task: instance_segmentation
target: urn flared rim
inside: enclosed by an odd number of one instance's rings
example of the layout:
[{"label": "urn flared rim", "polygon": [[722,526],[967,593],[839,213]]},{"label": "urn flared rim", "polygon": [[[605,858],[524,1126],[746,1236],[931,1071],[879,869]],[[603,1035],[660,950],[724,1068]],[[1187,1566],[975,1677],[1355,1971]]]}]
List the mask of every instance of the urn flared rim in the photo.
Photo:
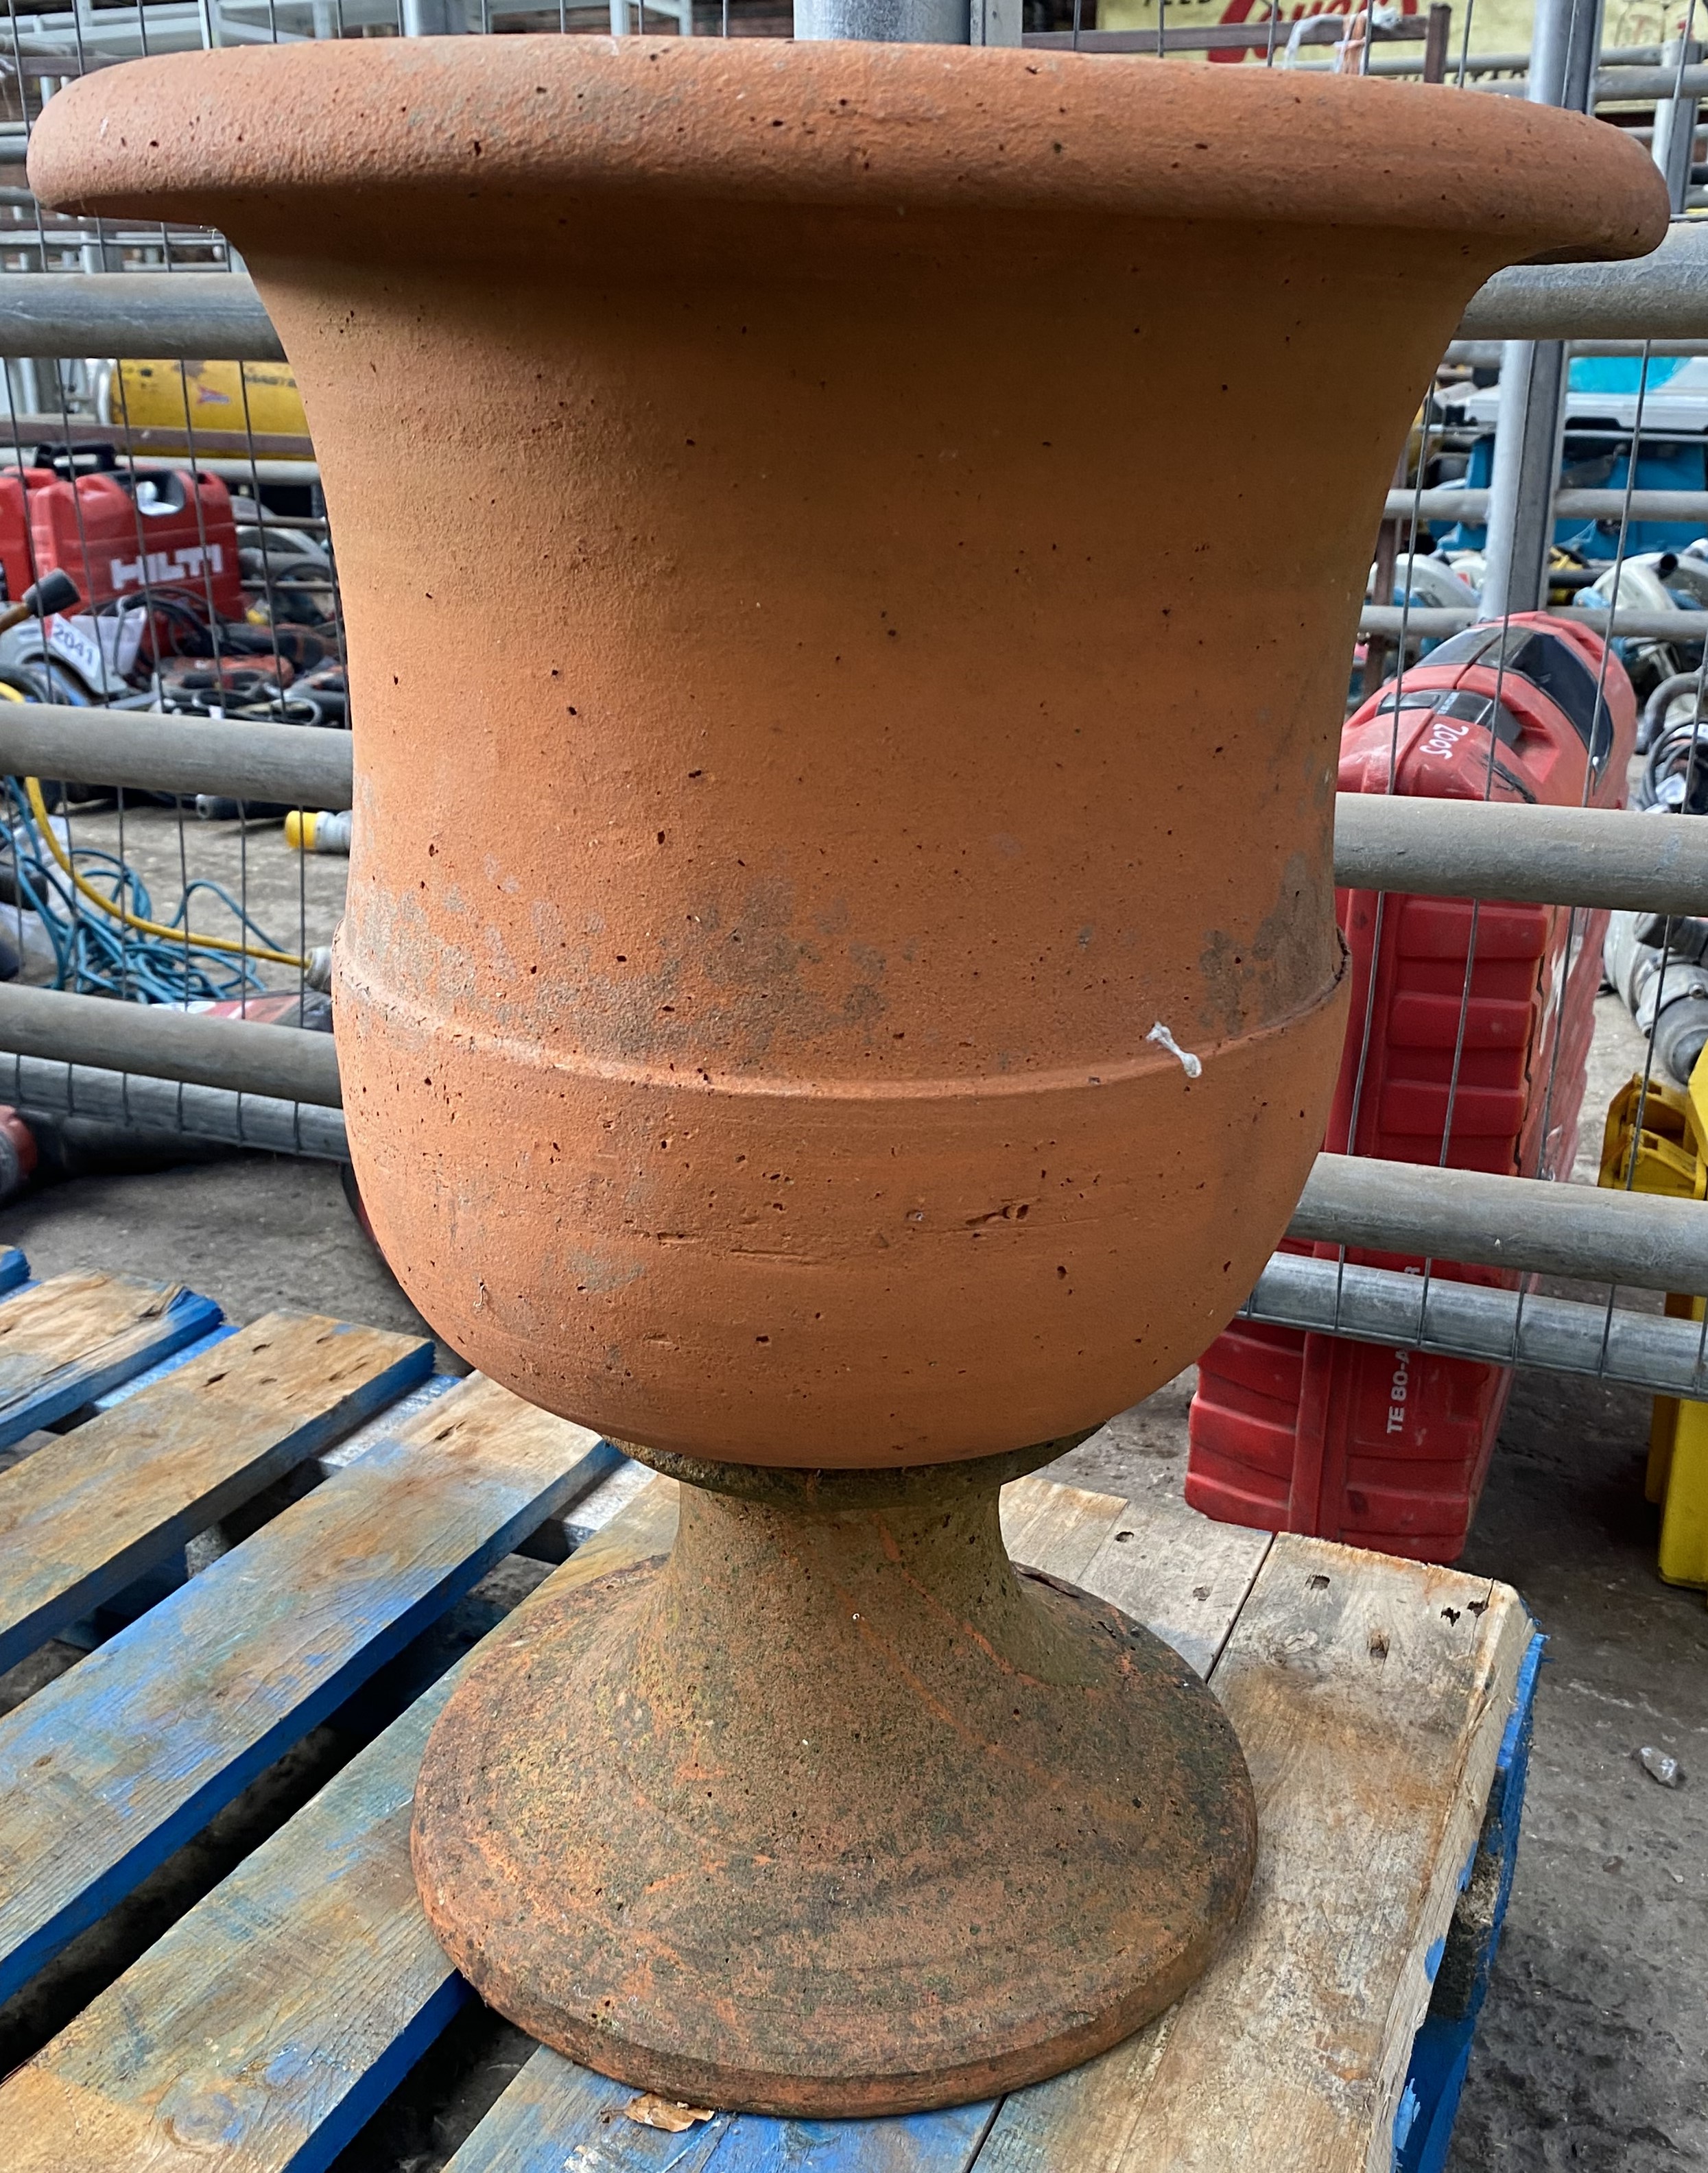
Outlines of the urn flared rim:
[{"label": "urn flared rim", "polygon": [[1060,51],[784,40],[531,36],[312,43],[157,57],[81,78],[53,100],[32,134],[30,183],[51,206],[212,218],[223,199],[310,199],[361,191],[634,195],[806,205],[1096,213],[1108,218],[1299,224],[1463,235],[1471,258],[1623,257],[1655,247],[1668,219],[1663,184],[1641,148],[1588,117],[1461,89],[1262,69],[1154,64]]}]

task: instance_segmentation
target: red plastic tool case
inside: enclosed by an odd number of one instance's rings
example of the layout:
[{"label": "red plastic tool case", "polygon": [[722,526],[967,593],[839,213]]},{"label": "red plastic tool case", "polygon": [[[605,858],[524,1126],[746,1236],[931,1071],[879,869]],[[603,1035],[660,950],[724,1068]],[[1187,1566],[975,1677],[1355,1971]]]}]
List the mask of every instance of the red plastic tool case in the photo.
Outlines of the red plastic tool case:
[{"label": "red plastic tool case", "polygon": [[[1575,1147],[1607,917],[1599,911],[1396,895],[1339,892],[1338,915],[1351,952],[1353,985],[1348,1040],[1325,1144],[1334,1151],[1526,1176],[1569,1173]],[[1511,1381],[1511,1368],[1366,1345],[1240,1321],[1204,1353],[1191,1411],[1187,1501],[1221,1521],[1314,1534],[1414,1558],[1452,1561],[1467,1539]],[[1533,613],[1457,635],[1404,674],[1366,703],[1344,728],[1339,790],[1417,795],[1620,806],[1636,727],[1634,693],[1620,664],[1588,629]],[[1517,1272],[1434,1263],[1431,1275],[1513,1289]],[[1352,1262],[1419,1274],[1423,1261],[1351,1250]],[[1289,1244],[1286,1248],[1335,1259],[1336,1247]]]},{"label": "red plastic tool case", "polygon": [[64,481],[46,467],[0,473],[0,560],[9,597],[17,601],[40,574],[58,568],[72,575],[89,607],[148,593],[185,598],[206,618],[210,608],[222,620],[242,621],[246,608],[229,491],[219,478],[173,469],[147,476],[137,496],[114,474],[100,471]]}]

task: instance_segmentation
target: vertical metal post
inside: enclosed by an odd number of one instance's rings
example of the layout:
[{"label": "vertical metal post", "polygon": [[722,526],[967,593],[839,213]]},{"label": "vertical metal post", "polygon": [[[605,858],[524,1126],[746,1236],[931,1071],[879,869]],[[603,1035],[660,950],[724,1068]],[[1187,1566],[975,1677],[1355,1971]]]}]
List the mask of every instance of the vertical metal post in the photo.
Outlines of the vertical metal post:
[{"label": "vertical metal post", "polygon": [[401,19],[404,35],[419,37],[467,34],[468,24],[464,0],[401,0]]},{"label": "vertical metal post", "polygon": [[[1398,520],[1384,519],[1378,531],[1371,601],[1379,607],[1393,604],[1402,527],[1408,525]],[[1362,684],[1364,698],[1367,700],[1385,681],[1388,660],[1397,644],[1373,634],[1367,638]],[[1392,488],[1395,492],[1405,489],[1409,482],[1409,452],[1403,450],[1397,461]],[[1420,456],[1427,447],[1420,447]]]},{"label": "vertical metal post", "polygon": [[971,42],[970,0],[795,0],[795,39],[962,44]]},{"label": "vertical metal post", "polygon": [[1022,0],[970,0],[970,42],[974,45],[1019,46],[1022,41],[1023,14]]},{"label": "vertical metal post", "polygon": [[[1022,0],[795,0],[794,35],[796,40],[845,40],[867,41],[1019,46],[1021,42]],[[613,8],[627,0],[612,0]]]},{"label": "vertical metal post", "polygon": [[[1485,619],[1538,608],[1543,602],[1560,464],[1566,384],[1566,359],[1564,342],[1504,342],[1480,612]],[[1582,111],[1589,111],[1600,37],[1600,0],[1536,0],[1528,87],[1530,100]]]},{"label": "vertical metal post", "polygon": [[[1684,211],[1689,186],[1699,110],[1695,98],[1680,96],[1659,101],[1655,108],[1652,157],[1666,182],[1674,213]],[[1662,67],[1670,73],[1700,62],[1703,49],[1700,42],[1674,39],[1662,46]]]},{"label": "vertical metal post", "polygon": [[1447,0],[1434,0],[1428,10],[1423,67],[1423,79],[1425,83],[1440,84],[1445,81],[1452,19],[1452,8]]}]

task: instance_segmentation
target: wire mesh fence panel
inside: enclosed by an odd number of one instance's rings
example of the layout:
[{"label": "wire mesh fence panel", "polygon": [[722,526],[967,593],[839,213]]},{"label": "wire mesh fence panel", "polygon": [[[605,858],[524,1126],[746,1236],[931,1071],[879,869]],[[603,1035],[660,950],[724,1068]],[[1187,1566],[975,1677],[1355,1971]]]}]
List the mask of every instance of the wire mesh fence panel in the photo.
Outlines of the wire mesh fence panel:
[{"label": "wire mesh fence panel", "polygon": [[[1708,554],[1648,519],[1655,489],[1708,503],[1706,355],[1630,343],[1593,364],[1536,345],[1450,348],[1421,406],[1377,535],[1360,646],[1350,659],[1342,790],[1593,808],[1624,804],[1636,709],[1660,699],[1667,755],[1643,774],[1662,804],[1695,807],[1703,704],[1700,640],[1562,632],[1567,607],[1698,612],[1708,603]],[[13,601],[60,574],[75,591],[0,634],[0,699],[343,729],[350,704],[335,547],[306,418],[288,363],[106,353],[7,356],[0,441],[0,569]],[[104,788],[99,779],[15,777],[5,784],[0,971],[68,989],[326,1027],[326,951],[342,910],[349,833],[343,811]],[[1583,1108],[1583,1063],[1607,915],[1591,906],[1518,906],[1361,891],[1340,897],[1359,979],[1330,1146],[1338,1151],[1560,1181],[1600,1113]],[[11,275],[241,272],[219,235],[187,227],[47,212],[30,195],[23,163],[34,121],[63,83],[127,58],[215,46],[408,35],[616,35],[789,37],[795,16],[775,0],[617,0],[510,8],[494,0],[131,0],[8,17],[0,46],[0,262]],[[1158,1],[1027,0],[1010,19],[975,9],[973,33],[1079,51],[1098,66],[1318,69],[1424,78],[1472,97],[1525,92],[1533,62],[1494,0],[1323,16],[1297,5],[1232,9]],[[1593,515],[1551,531],[1545,583],[1526,599],[1488,532],[1491,453],[1519,372],[1539,403],[1564,400],[1565,489],[1597,494]],[[1665,42],[1566,57],[1605,120],[1652,143],[1684,219],[1696,197],[1696,0],[1687,0]],[[1525,1325],[1534,1278],[1301,1240],[1292,1249],[1333,1275],[1333,1305],[1309,1333],[1357,1339],[1371,1316],[1348,1307],[1348,1268],[1414,1275],[1421,1351],[1454,1351],[1440,1282],[1509,1294],[1506,1357],[1533,1355]],[[1539,628],[1557,683],[1576,668],[1581,714],[1561,700],[1541,785],[1533,677]],[[1662,915],[1649,1001],[1657,1013],[1690,967]],[[1491,1317],[1459,1344],[1496,1374]],[[1333,429],[1333,396],[1317,419],[1274,417],[1270,428]],[[1651,1043],[1635,1109],[1642,1133],[1655,1058]],[[1281,1324],[1260,1283],[1247,1318]],[[1609,1349],[1624,1295],[1601,1301]]]}]

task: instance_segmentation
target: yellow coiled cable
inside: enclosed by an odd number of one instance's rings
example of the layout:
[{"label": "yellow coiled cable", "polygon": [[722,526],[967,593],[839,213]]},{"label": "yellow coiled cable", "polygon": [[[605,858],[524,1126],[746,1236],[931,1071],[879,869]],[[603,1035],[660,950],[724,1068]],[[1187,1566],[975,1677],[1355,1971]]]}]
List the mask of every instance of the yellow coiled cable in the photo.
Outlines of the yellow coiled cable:
[{"label": "yellow coiled cable", "polygon": [[272,962],[300,971],[307,971],[309,962],[302,957],[269,947],[209,936],[197,936],[144,919],[107,898],[77,871],[51,822],[39,779],[29,776],[23,780],[34,817],[57,865],[79,892],[101,911],[137,931],[176,945]]}]

